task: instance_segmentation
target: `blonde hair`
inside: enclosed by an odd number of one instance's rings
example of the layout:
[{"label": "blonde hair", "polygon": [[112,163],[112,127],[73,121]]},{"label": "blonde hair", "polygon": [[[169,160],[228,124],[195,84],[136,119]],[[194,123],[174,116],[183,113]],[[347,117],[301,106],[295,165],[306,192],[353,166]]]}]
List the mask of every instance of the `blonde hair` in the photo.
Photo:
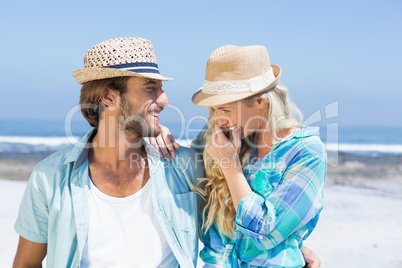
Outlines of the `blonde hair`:
[{"label": "blonde hair", "polygon": [[[233,236],[235,228],[235,222],[236,210],[234,206],[226,180],[220,167],[208,153],[205,149],[203,153],[206,174],[206,178],[202,178],[198,181],[204,185],[203,190],[198,190],[205,198],[202,210],[203,224],[201,229],[205,232],[215,223],[223,234],[229,237]],[[291,101],[288,95],[288,89],[280,83],[276,87],[242,100],[247,103],[260,99],[267,102],[269,106],[268,112],[266,115],[267,122],[266,127],[268,127],[270,132],[270,137],[273,143],[279,142],[282,140],[278,135],[279,131],[296,126],[301,126],[303,118],[300,111]],[[240,148],[239,157],[243,170],[249,163],[253,148],[252,147],[257,134],[258,133],[254,132],[243,140]],[[214,109],[210,108],[208,123],[208,129],[203,137],[205,144],[209,143],[216,120],[216,114]]]}]

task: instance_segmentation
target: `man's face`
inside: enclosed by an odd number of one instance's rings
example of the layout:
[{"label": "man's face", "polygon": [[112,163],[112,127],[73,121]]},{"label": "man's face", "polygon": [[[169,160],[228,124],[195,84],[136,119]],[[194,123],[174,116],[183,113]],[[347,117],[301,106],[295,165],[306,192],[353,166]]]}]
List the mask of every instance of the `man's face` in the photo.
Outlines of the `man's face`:
[{"label": "man's face", "polygon": [[127,90],[126,94],[122,95],[120,100],[119,123],[120,130],[134,134],[140,137],[157,137],[160,133],[159,114],[168,104],[168,99],[162,88],[162,83],[160,80],[156,80],[140,77],[132,77],[127,82]]}]

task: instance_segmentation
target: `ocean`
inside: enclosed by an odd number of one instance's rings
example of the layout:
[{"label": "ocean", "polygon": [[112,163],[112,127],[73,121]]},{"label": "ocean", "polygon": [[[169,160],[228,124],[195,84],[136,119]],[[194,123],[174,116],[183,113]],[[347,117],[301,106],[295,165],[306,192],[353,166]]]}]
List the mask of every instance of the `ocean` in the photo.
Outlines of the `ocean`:
[{"label": "ocean", "polygon": [[[64,121],[50,120],[14,120],[0,119],[0,153],[12,156],[15,154],[31,154],[36,153],[47,154],[63,148],[72,143],[84,135],[90,130],[90,126],[84,121],[73,121],[72,124],[65,127]],[[355,154],[363,155],[369,157],[374,157],[384,155],[402,155],[402,127],[381,127],[343,126],[340,124],[333,124],[320,127],[320,135],[322,140],[325,144],[328,152]],[[189,125],[183,126],[177,123],[168,123],[164,124],[170,129],[174,137],[183,145],[188,145],[191,140],[195,138],[203,126],[203,122],[194,122]]]}]

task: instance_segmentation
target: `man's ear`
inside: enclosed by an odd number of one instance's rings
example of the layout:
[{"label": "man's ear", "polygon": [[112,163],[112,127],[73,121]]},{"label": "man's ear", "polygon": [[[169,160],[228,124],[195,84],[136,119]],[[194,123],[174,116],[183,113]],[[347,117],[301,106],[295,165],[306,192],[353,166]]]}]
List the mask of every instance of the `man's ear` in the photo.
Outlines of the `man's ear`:
[{"label": "man's ear", "polygon": [[108,107],[112,107],[116,106],[116,104],[118,93],[114,90],[107,88],[103,94],[101,95],[100,99],[105,106]]}]

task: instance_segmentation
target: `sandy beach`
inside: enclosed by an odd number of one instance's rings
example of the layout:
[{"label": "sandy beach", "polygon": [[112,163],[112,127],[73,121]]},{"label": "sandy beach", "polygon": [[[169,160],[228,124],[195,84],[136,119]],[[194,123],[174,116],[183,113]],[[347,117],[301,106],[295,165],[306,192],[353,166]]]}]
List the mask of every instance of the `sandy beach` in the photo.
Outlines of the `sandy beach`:
[{"label": "sandy beach", "polygon": [[[385,267],[391,268],[402,267],[402,156],[394,156],[386,155],[374,157],[366,157],[361,155],[340,154],[336,155],[329,155],[330,162],[325,189],[325,206],[315,230],[309,238],[305,241],[305,245],[313,249],[322,261],[322,267],[369,267]],[[19,205],[27,180],[32,169],[37,162],[45,156],[41,154],[33,155],[0,155],[0,228],[0,267],[10,267],[14,256],[18,240],[18,236],[13,229],[13,225],[16,219]]]}]

